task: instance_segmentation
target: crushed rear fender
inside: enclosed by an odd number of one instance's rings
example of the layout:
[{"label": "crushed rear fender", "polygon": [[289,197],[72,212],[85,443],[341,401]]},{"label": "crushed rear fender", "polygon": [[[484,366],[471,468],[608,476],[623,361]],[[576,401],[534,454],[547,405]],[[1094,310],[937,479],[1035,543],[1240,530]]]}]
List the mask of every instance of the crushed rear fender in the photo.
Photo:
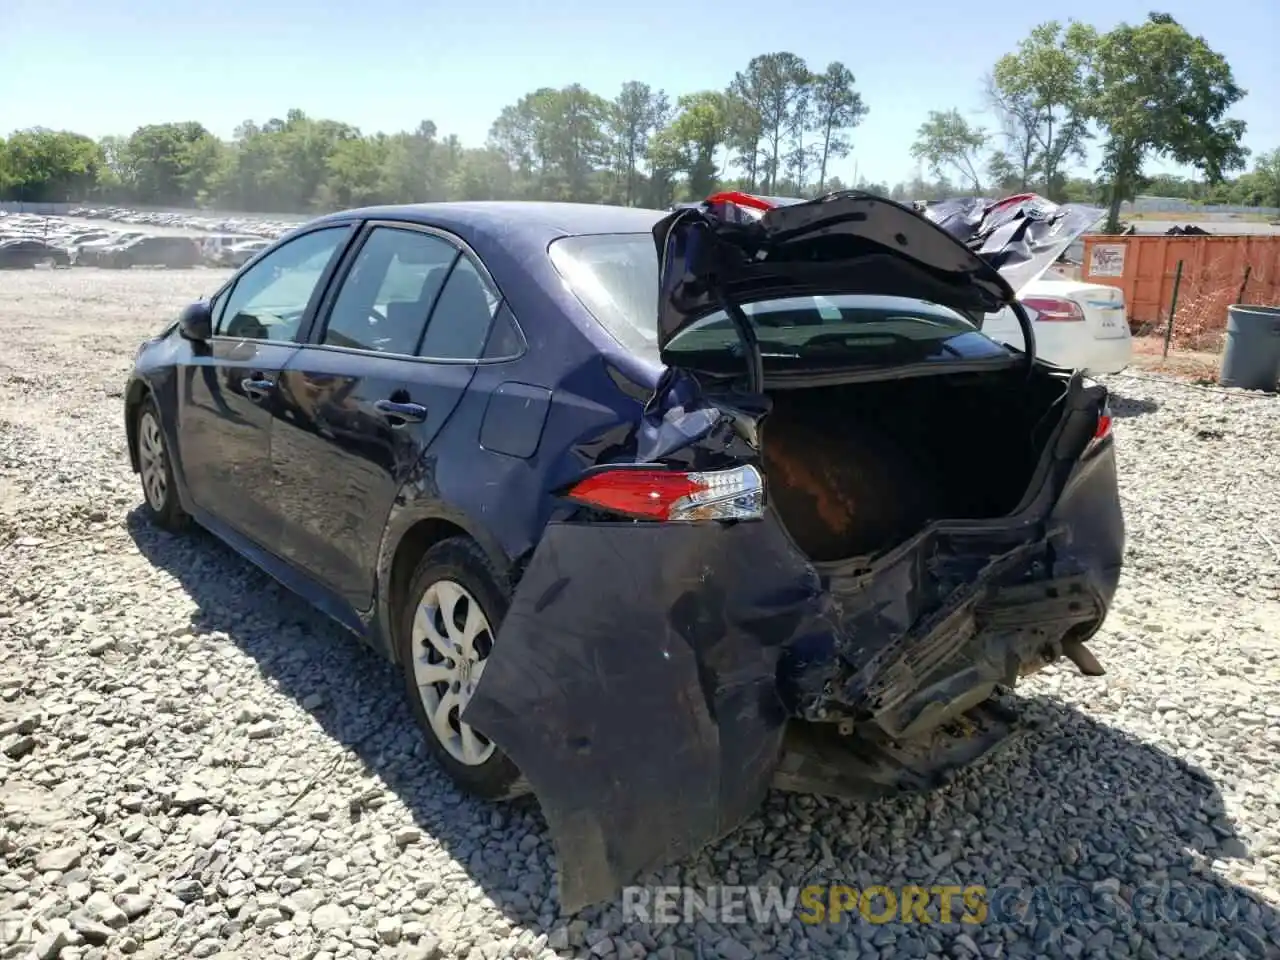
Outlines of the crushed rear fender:
[{"label": "crushed rear fender", "polygon": [[561,905],[571,912],[614,895],[639,874],[690,855],[733,830],[760,806],[781,755],[787,715],[775,678],[783,648],[809,635],[831,636],[832,622],[817,575],[769,515],[764,520],[739,524],[551,523],[520,582],[479,685],[462,718],[498,744],[524,773],[541,805],[558,854]]}]

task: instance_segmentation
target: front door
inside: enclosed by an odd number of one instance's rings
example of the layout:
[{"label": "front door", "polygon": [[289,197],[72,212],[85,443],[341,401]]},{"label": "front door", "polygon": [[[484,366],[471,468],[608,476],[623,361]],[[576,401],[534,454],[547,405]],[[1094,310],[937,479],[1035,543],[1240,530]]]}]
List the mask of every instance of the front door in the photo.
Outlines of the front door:
[{"label": "front door", "polygon": [[191,356],[181,365],[178,404],[180,455],[185,483],[195,506],[269,550],[275,546],[280,525],[270,464],[270,433],[278,402],[278,378],[287,361],[300,349],[295,337],[321,289],[321,281],[350,237],[351,227],[346,225],[317,230],[290,240],[241,275],[214,299],[214,337],[206,344],[191,344]]},{"label": "front door", "polygon": [[[397,495],[458,404],[471,381],[498,304],[498,296],[475,263],[444,235],[407,225],[377,224],[368,228],[350,267],[318,318],[309,344],[290,359],[280,377],[280,405],[272,439],[272,458],[283,522],[280,553],[340,594],[356,610],[366,610],[372,601],[375,571],[383,530]],[[459,441],[478,443],[475,436]]]}]

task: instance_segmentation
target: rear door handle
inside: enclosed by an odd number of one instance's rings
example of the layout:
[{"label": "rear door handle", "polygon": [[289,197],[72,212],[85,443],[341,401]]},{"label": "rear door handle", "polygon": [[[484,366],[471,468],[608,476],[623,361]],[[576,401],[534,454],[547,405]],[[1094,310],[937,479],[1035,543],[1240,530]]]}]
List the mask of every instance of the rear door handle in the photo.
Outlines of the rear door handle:
[{"label": "rear door handle", "polygon": [[246,395],[255,400],[264,398],[275,386],[275,381],[267,378],[252,377],[242,379],[240,383],[242,389]]},{"label": "rear door handle", "polygon": [[397,402],[389,400],[380,400],[375,403],[375,409],[391,420],[394,427],[408,423],[423,423],[427,417],[427,410],[424,405],[408,402]]}]

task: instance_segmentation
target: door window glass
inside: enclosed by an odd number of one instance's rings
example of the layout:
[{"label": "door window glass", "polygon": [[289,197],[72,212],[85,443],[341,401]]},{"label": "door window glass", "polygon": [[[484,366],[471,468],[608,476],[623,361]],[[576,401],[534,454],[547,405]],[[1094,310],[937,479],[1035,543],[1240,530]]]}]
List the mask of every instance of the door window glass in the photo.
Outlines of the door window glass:
[{"label": "door window glass", "polygon": [[496,313],[492,330],[485,348],[483,359],[489,360],[510,359],[519,356],[524,350],[524,341],[509,307],[503,301]]},{"label": "door window glass", "polygon": [[482,357],[493,318],[501,301],[500,297],[468,257],[462,256],[458,261],[448,278],[432,312],[419,355],[427,359],[476,360]]},{"label": "door window glass", "polygon": [[233,338],[289,342],[294,339],[316,287],[330,262],[342,247],[350,228],[345,225],[317,230],[298,237],[277,248],[255,264],[237,279],[218,318],[217,334]]},{"label": "door window glass", "polygon": [[321,342],[326,345],[412,356],[422,335],[428,316],[458,251],[453,245],[437,236],[417,231],[378,226],[371,232],[361,248],[334,301]]}]

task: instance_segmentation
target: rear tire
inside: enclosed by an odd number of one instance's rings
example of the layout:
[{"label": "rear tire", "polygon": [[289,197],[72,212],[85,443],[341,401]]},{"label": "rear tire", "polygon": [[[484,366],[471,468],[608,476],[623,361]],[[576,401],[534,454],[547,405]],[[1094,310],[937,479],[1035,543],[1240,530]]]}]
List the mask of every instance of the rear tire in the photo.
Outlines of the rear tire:
[{"label": "rear tire", "polygon": [[172,532],[181,531],[189,525],[190,518],[179,502],[171,461],[157,406],[153,397],[147,396],[140,406],[137,416],[135,433],[139,470],[147,512],[155,525]]},{"label": "rear tire", "polygon": [[481,548],[467,537],[454,537],[436,544],[423,555],[410,581],[402,609],[395,612],[397,653],[410,706],[429,750],[448,776],[464,791],[483,800],[509,799],[527,791],[518,768],[490,741],[458,719],[475,688],[509,603],[508,591]]}]

